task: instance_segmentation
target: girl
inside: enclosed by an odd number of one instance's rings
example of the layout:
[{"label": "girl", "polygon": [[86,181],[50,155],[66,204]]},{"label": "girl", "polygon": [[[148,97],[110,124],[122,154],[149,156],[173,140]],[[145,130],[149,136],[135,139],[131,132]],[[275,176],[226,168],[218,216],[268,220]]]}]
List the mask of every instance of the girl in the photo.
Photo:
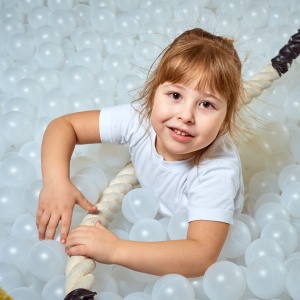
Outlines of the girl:
[{"label": "girl", "polygon": [[[139,100],[134,103],[93,111],[72,114],[61,117],[51,122],[46,130],[42,147],[42,168],[44,185],[41,191],[37,219],[40,239],[53,239],[58,222],[61,221],[61,242],[65,244],[66,254],[71,255],[84,255],[102,263],[121,265],[137,271],[158,275],[177,273],[189,277],[200,277],[210,265],[216,261],[224,243],[235,213],[241,212],[243,201],[243,188],[241,166],[238,153],[229,135],[233,133],[235,116],[242,96],[241,63],[231,41],[211,34],[200,29],[193,29],[183,33],[166,49],[157,67],[148,80]],[[75,144],[96,143],[100,142],[124,144],[128,144],[139,182],[142,187],[152,189],[159,200],[160,213],[164,216],[170,216],[180,209],[187,209],[189,225],[186,240],[176,240],[160,242],[138,242],[119,239],[98,222],[95,226],[79,226],[69,234],[72,211],[76,203],[92,213],[97,208],[89,203],[69,180],[69,163]]]}]

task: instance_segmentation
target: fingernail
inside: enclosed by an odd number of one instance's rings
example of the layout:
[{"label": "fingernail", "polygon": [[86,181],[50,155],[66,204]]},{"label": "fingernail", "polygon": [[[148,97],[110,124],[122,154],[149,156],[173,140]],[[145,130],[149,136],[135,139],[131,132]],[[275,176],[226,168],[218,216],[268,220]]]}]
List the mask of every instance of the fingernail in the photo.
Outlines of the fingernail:
[{"label": "fingernail", "polygon": [[65,239],[61,239],[61,243],[64,244],[65,244]]}]

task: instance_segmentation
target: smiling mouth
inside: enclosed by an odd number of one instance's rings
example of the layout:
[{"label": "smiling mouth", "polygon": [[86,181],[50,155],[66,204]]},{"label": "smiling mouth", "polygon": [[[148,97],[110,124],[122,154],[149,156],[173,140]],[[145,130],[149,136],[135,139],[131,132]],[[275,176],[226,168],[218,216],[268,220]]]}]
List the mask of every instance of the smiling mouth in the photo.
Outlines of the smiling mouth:
[{"label": "smiling mouth", "polygon": [[170,128],[173,132],[177,134],[177,135],[186,136],[192,137],[189,133],[182,131],[179,130],[175,128]]}]

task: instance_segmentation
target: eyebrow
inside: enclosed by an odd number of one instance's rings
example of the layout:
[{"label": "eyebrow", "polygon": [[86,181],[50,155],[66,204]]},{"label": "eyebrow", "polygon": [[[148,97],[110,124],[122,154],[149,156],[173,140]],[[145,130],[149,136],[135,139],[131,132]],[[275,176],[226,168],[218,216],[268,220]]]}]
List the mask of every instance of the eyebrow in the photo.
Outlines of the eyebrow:
[{"label": "eyebrow", "polygon": [[[205,96],[211,97],[215,99],[220,102],[223,102],[222,98],[217,97],[216,95],[212,93],[208,93],[203,91],[195,90],[197,91]],[[165,87],[175,87],[182,90],[186,90],[185,86],[180,84],[173,83],[169,83],[164,86]]]}]

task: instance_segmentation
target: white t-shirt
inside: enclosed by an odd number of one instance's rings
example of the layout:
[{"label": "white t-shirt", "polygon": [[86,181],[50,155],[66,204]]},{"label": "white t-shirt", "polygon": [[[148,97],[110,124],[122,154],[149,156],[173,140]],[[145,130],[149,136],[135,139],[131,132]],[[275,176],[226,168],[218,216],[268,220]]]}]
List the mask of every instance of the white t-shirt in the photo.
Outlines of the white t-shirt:
[{"label": "white t-shirt", "polygon": [[208,220],[219,221],[232,224],[234,214],[241,212],[243,204],[243,184],[240,158],[237,150],[231,139],[226,135],[216,140],[205,154],[198,167],[193,165],[193,158],[174,162],[166,161],[157,152],[155,146],[156,134],[148,122],[141,124],[139,113],[130,104],[126,104],[102,109],[100,116],[100,134],[102,143],[128,144],[133,164],[141,187],[151,189],[159,201],[159,211],[162,216],[169,217],[183,208],[188,210],[188,221],[199,220]]}]

